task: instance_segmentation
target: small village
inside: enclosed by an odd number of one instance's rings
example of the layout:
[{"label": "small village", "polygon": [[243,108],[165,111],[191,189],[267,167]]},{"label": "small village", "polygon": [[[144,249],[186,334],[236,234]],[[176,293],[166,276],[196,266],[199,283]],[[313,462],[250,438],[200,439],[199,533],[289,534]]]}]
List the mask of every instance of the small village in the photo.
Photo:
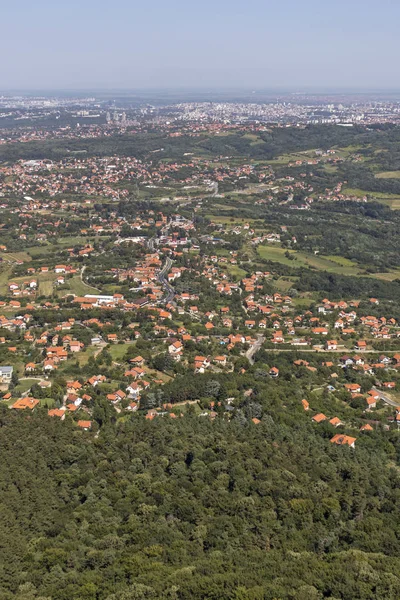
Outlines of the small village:
[{"label": "small village", "polygon": [[[205,378],[219,387],[218,378],[236,374],[256,376],[260,366],[268,365],[265,375],[274,389],[284,380],[300,377],[301,396],[296,410],[304,412],[315,425],[324,424],[349,434],[332,434],[332,443],[355,447],[354,431],[364,432],[400,426],[400,325],[375,298],[336,300],[299,297],[274,270],[248,270],[245,253],[230,248],[239,236],[253,253],[261,246],[274,248],[291,235],[286,226],[262,232],[247,222],[222,224],[212,220],[198,230],[194,219],[172,211],[139,211],[129,220],[111,212],[109,221],[98,215],[85,220],[77,211],[50,222],[45,204],[24,198],[21,208],[10,209],[18,240],[28,245],[27,252],[10,251],[6,244],[1,247],[2,263],[5,267],[0,305],[0,372],[3,401],[12,409],[33,411],[46,406],[50,417],[74,420],[83,431],[98,427],[92,416],[99,397],[120,414],[132,412],[149,420],[163,416],[179,418],[194,404],[199,417],[232,419],[246,397],[252,397],[253,389],[234,390],[232,397],[181,389],[182,397],[165,399],[163,390],[188,374]],[[51,236],[57,235],[58,243],[51,245]],[[75,239],[69,232],[72,225],[76,231]],[[252,417],[253,424],[259,424],[260,418]],[[340,417],[334,412],[336,402]]]}]

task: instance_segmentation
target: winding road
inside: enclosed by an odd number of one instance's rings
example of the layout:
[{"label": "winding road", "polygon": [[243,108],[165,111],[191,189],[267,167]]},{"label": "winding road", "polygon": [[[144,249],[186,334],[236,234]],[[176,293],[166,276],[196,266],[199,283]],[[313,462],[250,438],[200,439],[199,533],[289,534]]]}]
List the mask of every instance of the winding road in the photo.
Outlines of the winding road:
[{"label": "winding road", "polygon": [[257,335],[257,341],[246,351],[245,355],[248,360],[249,360],[250,364],[254,365],[254,356],[258,350],[260,350],[261,347],[265,340],[265,336],[261,335]]},{"label": "winding road", "polygon": [[167,256],[166,262],[162,269],[158,275],[158,280],[163,286],[165,290],[166,294],[164,300],[165,303],[167,304],[173,301],[175,294],[174,288],[170,285],[166,278],[166,276],[171,268],[172,264],[172,260]]}]

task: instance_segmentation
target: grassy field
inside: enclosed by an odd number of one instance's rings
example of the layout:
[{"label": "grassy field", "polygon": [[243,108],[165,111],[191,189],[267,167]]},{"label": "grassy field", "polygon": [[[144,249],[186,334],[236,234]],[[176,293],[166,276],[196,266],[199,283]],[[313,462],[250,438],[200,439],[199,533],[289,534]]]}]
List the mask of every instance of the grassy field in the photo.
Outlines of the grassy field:
[{"label": "grassy field", "polygon": [[12,269],[10,268],[0,273],[0,294],[6,295],[8,292],[8,283],[12,281],[20,285],[31,279],[37,280],[38,284],[38,294],[41,295],[50,296],[53,291],[53,284],[57,276],[55,273],[39,273],[32,276],[12,277]]},{"label": "grassy field", "polygon": [[227,265],[227,270],[231,276],[235,278],[237,280],[244,278],[246,274],[246,271],[245,271],[238,266],[236,265]]},{"label": "grassy field", "polygon": [[[92,244],[94,240],[99,238],[92,236],[85,236],[81,235],[81,236],[66,237],[58,238],[57,243],[51,242],[35,247],[30,248],[27,250],[27,254],[34,258],[42,254],[46,254],[78,246],[79,247],[83,247],[87,244]],[[109,238],[109,236],[102,236],[103,241],[104,240]]]},{"label": "grassy field", "polygon": [[388,178],[395,179],[400,178],[400,171],[385,171],[387,172],[382,172],[376,173],[375,177],[380,179],[383,178]]},{"label": "grassy field", "polygon": [[281,277],[278,280],[273,282],[274,287],[280,292],[285,293],[287,293],[290,288],[293,287],[294,283],[298,278],[289,278],[291,279]]},{"label": "grassy field", "polygon": [[[82,296],[86,294],[98,294],[99,290],[87,284],[81,280],[80,275],[77,275],[70,279],[66,281],[67,285],[68,285],[71,292],[72,293],[78,296]],[[65,295],[66,290],[62,289],[62,295]]]},{"label": "grassy field", "polygon": [[395,200],[400,199],[400,195],[383,192],[375,192],[361,189],[357,188],[351,188],[345,187],[347,188],[343,188],[343,193],[359,197],[367,196],[372,198],[376,198],[378,200]]},{"label": "grassy field", "polygon": [[[288,252],[293,259],[286,256],[286,249],[274,246],[261,246],[258,247],[258,252],[261,257],[265,259],[277,262],[294,267],[303,267],[314,268],[320,270],[325,270],[334,273],[345,275],[355,275],[360,274],[361,268],[355,263],[336,256],[334,261],[329,257],[307,254],[291,250]],[[341,263],[341,261],[346,261],[346,264]]]},{"label": "grassy field", "polygon": [[299,298],[294,298],[293,301],[294,306],[304,308],[309,308],[315,301],[315,299],[311,297],[297,297]]},{"label": "grassy field", "polygon": [[393,210],[400,210],[400,198],[396,198],[394,199],[380,199],[380,202],[388,206]]},{"label": "grassy field", "polygon": [[49,296],[52,295],[54,287],[54,282],[57,276],[55,273],[46,273],[37,275],[37,277],[39,284],[39,295]]},{"label": "grassy field", "polygon": [[31,378],[33,379],[27,379],[21,380],[18,384],[15,389],[14,396],[19,396],[28,392],[32,386],[33,385],[39,383],[39,379],[36,379],[38,380]]},{"label": "grassy field", "polygon": [[12,269],[10,266],[2,265],[2,269],[0,272],[0,292],[1,296],[6,294],[8,289],[7,284],[11,275]]},{"label": "grassy field", "polygon": [[279,263],[296,268],[304,267],[309,268],[313,268],[341,275],[370,277],[387,281],[392,281],[400,277],[400,269],[387,272],[369,274],[359,265],[343,257],[329,256],[309,255],[305,253],[289,250],[289,254],[294,257],[291,259],[285,255],[286,249],[274,246],[259,246],[257,250],[261,258]]},{"label": "grassy field", "polygon": [[111,355],[113,360],[118,362],[120,360],[124,357],[128,349],[131,345],[132,344],[114,344],[110,346],[109,351]]},{"label": "grassy field", "polygon": [[31,260],[31,256],[26,252],[22,251],[20,252],[0,252],[0,256],[4,261],[8,261],[17,262],[17,261],[30,262]]},{"label": "grassy field", "polygon": [[206,214],[205,216],[213,222],[219,224],[229,224],[233,226],[238,225],[242,225],[248,222],[251,226],[252,220],[236,217],[235,217],[220,215]]},{"label": "grassy field", "polygon": [[80,366],[82,366],[86,365],[90,357],[94,356],[95,352],[101,350],[101,348],[97,348],[94,346],[89,346],[82,352],[78,353],[74,359],[77,358],[78,361]]}]

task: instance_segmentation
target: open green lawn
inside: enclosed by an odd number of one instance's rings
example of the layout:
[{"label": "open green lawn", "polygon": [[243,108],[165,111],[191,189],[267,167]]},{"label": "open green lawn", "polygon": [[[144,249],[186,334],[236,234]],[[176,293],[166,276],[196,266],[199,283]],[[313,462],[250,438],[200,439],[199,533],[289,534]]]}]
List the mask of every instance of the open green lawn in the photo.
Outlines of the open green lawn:
[{"label": "open green lawn", "polygon": [[305,297],[298,297],[293,299],[293,302],[294,306],[304,308],[309,308],[315,301],[316,300],[312,297],[307,297],[303,296]]},{"label": "open green lawn", "polygon": [[227,265],[227,269],[230,275],[236,279],[237,280],[244,278],[246,274],[246,272],[237,265]]},{"label": "open green lawn", "polygon": [[86,348],[85,348],[83,352],[78,353],[75,358],[77,358],[78,361],[80,366],[82,366],[86,365],[90,357],[94,356],[96,350],[98,351],[102,350],[94,346],[90,346]]},{"label": "open green lawn", "polygon": [[274,287],[280,292],[286,293],[294,285],[294,281],[299,278],[284,278],[282,277],[277,280],[273,282]]},{"label": "open green lawn", "polygon": [[[99,290],[87,284],[81,280],[80,275],[75,275],[74,277],[66,281],[66,283],[69,287],[71,293],[78,296],[82,296],[86,294],[98,294]],[[62,291],[62,295],[66,295],[66,291],[64,288]]]},{"label": "open green lawn", "polygon": [[26,379],[20,380],[20,381],[16,387],[13,395],[16,396],[20,396],[23,394],[28,392],[32,386],[33,385],[39,383],[39,379],[35,379],[31,378],[30,379]]},{"label": "open green lawn", "polygon": [[285,255],[287,250],[283,248],[274,246],[264,246],[262,245],[257,248],[258,253],[262,258],[297,268],[303,267],[312,268],[342,275],[371,277],[388,281],[392,281],[400,277],[400,270],[392,270],[388,272],[368,274],[361,266],[344,257],[315,255],[311,255],[293,250],[289,250],[289,254],[294,257],[292,259]]},{"label": "open green lawn", "polygon": [[387,200],[387,201],[392,200],[400,200],[400,195],[383,192],[375,192],[361,189],[357,188],[349,188],[345,187],[347,188],[343,188],[343,193],[359,197],[367,196],[371,198],[374,198],[380,201]]},{"label": "open green lawn", "polygon": [[10,277],[11,275],[12,269],[11,267],[4,264],[2,266],[1,264],[0,279],[0,292],[1,296],[6,294],[8,289],[7,285]]},{"label": "open green lawn", "polygon": [[206,214],[206,218],[207,218],[214,223],[231,225],[233,226],[238,225],[242,225],[246,223],[251,223],[251,220],[237,217],[233,217],[226,215],[227,216],[221,215]]},{"label": "open green lawn", "polygon": [[323,258],[325,258],[341,266],[348,267],[354,267],[355,263],[349,259],[348,259],[344,257],[332,255],[328,255]]},{"label": "open green lawn", "polygon": [[118,361],[122,360],[131,344],[114,344],[110,346],[109,351],[114,361]]},{"label": "open green lawn", "polygon": [[375,177],[378,178],[388,178],[395,179],[400,178],[400,171],[384,171],[386,172],[382,172],[376,173]]},{"label": "open green lawn", "polygon": [[30,262],[31,260],[31,256],[26,252],[22,251],[20,252],[0,252],[0,256],[4,261],[8,261],[17,262],[17,261]]},{"label": "open green lawn", "polygon": [[393,210],[400,210],[400,196],[399,198],[389,199],[380,199],[380,202],[388,206]]},{"label": "open green lawn", "polygon": [[57,276],[55,273],[46,273],[37,275],[37,277],[39,284],[39,295],[49,296],[52,295],[54,287],[54,282]]},{"label": "open green lawn", "polygon": [[258,246],[258,254],[265,259],[277,262],[294,267],[305,267],[314,268],[344,275],[355,275],[360,274],[361,269],[357,264],[347,260],[345,265],[336,260],[332,260],[328,257],[308,254],[291,250],[289,250],[289,254],[293,259],[289,258],[286,254],[287,250],[276,246]]},{"label": "open green lawn", "polygon": [[32,275],[28,275],[17,277],[12,277],[12,269],[10,268],[0,273],[0,294],[7,294],[8,290],[8,283],[12,281],[20,285],[31,279],[37,280],[38,284],[38,291],[39,295],[44,295],[48,296],[52,294],[53,288],[53,283],[57,276],[55,273],[40,273]]}]

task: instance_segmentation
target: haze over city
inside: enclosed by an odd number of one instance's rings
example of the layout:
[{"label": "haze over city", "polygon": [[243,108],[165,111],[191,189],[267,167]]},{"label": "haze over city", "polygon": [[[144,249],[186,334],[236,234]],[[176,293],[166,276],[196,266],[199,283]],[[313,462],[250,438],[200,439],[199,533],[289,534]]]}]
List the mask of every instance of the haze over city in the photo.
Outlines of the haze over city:
[{"label": "haze over city", "polygon": [[34,3],[24,0],[17,4],[7,3],[2,11],[4,25],[0,42],[2,55],[7,57],[0,66],[0,80],[2,90],[30,89],[195,88],[307,88],[396,89],[400,86],[396,77],[399,54],[398,31],[400,4],[384,0],[378,5],[370,0],[338,0],[334,5],[313,0],[284,2],[255,0],[248,2],[220,0],[216,2],[206,0],[200,4],[174,0],[168,3],[157,0],[148,4],[118,0],[112,3],[90,0],[61,3],[44,0]]}]

